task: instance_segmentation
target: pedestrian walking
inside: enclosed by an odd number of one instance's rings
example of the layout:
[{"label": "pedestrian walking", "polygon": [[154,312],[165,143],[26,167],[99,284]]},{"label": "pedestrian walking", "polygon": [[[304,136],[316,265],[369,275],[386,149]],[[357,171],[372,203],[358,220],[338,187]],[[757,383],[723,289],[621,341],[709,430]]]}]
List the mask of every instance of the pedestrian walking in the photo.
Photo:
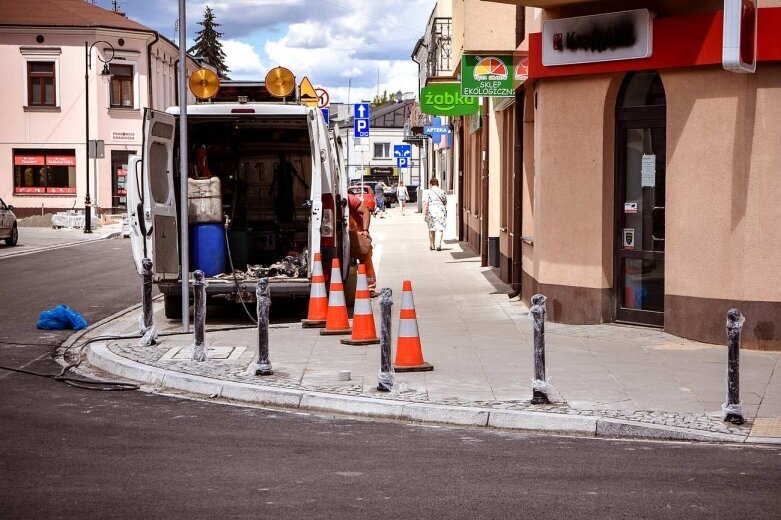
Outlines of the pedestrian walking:
[{"label": "pedestrian walking", "polygon": [[447,195],[439,186],[439,182],[435,177],[430,180],[430,188],[423,193],[423,214],[429,230],[430,250],[436,250],[441,251],[442,242],[444,231],[446,227],[447,213],[446,205],[447,201]]},{"label": "pedestrian walking", "polygon": [[382,181],[378,181],[375,185],[374,189],[374,193],[376,206],[376,210],[375,215],[381,218],[385,218],[385,208],[384,193],[385,185]]},{"label": "pedestrian walking", "polygon": [[397,188],[397,197],[401,210],[401,214],[405,216],[405,207],[406,203],[409,199],[409,194],[407,189],[404,183],[401,179]]}]

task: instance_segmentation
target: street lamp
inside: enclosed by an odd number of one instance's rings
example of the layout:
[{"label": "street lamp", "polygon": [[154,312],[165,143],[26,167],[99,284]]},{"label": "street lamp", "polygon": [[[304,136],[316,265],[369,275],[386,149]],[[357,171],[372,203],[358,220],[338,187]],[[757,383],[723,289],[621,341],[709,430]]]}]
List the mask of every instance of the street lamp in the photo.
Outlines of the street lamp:
[{"label": "street lamp", "polygon": [[[99,40],[90,45],[85,40],[85,105],[86,127],[86,154],[85,158],[86,170],[85,220],[84,227],[84,233],[92,233],[91,224],[91,213],[90,208],[91,204],[89,188],[89,162],[90,150],[89,127],[89,72],[91,69],[91,52],[94,46],[100,43],[106,44],[111,50],[111,57],[106,60],[100,57],[100,53],[96,54],[98,60],[103,63],[103,68],[100,75],[104,77],[110,77],[111,75],[108,64],[113,60],[115,52],[114,46],[104,40]],[[95,153],[97,153],[97,144],[95,147]]]}]

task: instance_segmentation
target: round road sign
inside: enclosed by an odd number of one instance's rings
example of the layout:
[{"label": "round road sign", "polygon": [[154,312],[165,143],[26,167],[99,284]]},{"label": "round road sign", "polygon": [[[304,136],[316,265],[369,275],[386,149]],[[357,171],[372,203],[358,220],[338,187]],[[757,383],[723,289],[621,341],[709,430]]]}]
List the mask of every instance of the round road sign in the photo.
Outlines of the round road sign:
[{"label": "round road sign", "polygon": [[330,101],[330,97],[328,93],[325,89],[321,88],[314,89],[318,99],[318,108],[325,108],[329,105]]}]

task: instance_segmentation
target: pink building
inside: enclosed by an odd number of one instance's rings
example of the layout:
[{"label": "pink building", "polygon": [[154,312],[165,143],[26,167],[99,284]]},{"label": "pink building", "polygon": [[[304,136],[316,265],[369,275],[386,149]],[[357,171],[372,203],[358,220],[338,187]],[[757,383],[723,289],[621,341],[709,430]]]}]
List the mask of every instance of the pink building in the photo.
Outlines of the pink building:
[{"label": "pink building", "polygon": [[[127,156],[141,151],[143,111],[147,106],[161,111],[177,103],[178,47],[157,32],[124,16],[81,0],[58,0],[36,1],[0,0],[0,68],[4,76],[0,84],[0,198],[14,206],[17,217],[83,207],[86,191],[86,113],[85,79],[87,47],[91,48],[91,68],[88,73],[89,91],[89,138],[105,141],[105,158],[89,160],[89,191],[92,201],[104,212],[125,212],[125,188]],[[202,65],[192,58],[187,63],[188,75]],[[111,76],[103,75],[105,61]]]}]

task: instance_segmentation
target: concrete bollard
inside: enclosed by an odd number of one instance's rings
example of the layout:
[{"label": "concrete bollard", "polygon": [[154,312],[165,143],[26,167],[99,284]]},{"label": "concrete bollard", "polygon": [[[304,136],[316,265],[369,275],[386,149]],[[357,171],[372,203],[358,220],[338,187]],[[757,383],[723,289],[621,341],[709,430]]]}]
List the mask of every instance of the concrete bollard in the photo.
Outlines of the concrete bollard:
[{"label": "concrete bollard", "polygon": [[142,338],[140,342],[140,346],[156,345],[157,336],[157,332],[154,324],[152,294],[153,294],[153,271],[152,269],[153,265],[150,259],[144,258],[142,261],[142,277],[143,281],[142,290],[142,306],[141,327]]},{"label": "concrete bollard", "polygon": [[738,425],[743,424],[745,420],[740,402],[739,381],[739,368],[740,354],[741,332],[745,318],[738,309],[730,309],[727,314],[728,360],[727,383],[727,402],[722,406],[723,416],[723,421]]},{"label": "concrete bollard", "polygon": [[391,321],[392,291],[390,288],[382,288],[380,298],[381,320],[380,347],[381,361],[377,390],[383,392],[388,392],[392,391],[394,383],[394,373],[392,361],[391,342]]},{"label": "concrete bollard", "polygon": [[533,318],[534,340],[534,372],[532,404],[550,404],[549,396],[546,393],[548,385],[546,378],[545,353],[545,329],[544,331],[546,309],[545,307],[546,297],[541,294],[536,294],[531,298],[532,305],[530,312]]},{"label": "concrete bollard", "polygon": [[267,376],[273,374],[272,367],[269,358],[269,314],[271,303],[268,278],[262,278],[258,281],[256,290],[257,310],[258,350],[255,368],[255,375]]},{"label": "concrete bollard", "polygon": [[206,288],[207,284],[204,279],[204,273],[200,270],[196,270],[193,275],[194,277],[194,343],[192,355],[192,360],[199,362],[206,361],[207,357],[206,351],[205,336],[206,302]]}]

